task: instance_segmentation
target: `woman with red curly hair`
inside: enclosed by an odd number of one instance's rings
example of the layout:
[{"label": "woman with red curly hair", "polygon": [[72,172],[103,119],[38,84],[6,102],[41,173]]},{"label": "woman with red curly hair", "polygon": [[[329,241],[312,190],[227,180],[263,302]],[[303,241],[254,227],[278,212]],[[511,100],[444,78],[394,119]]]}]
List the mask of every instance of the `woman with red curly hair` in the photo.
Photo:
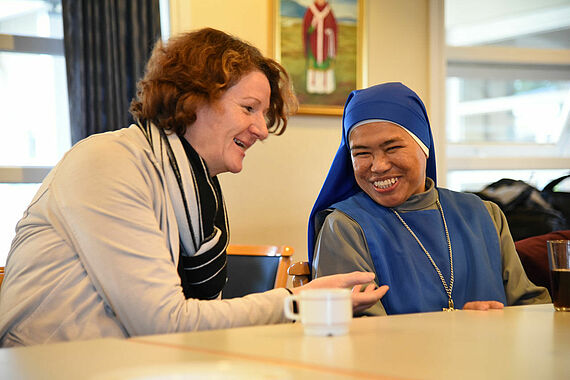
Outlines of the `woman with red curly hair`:
[{"label": "woman with red curly hair", "polygon": [[[18,224],[8,259],[0,300],[0,344],[4,347],[107,337],[122,337],[284,322],[283,299],[291,292],[295,293],[307,287],[356,287],[373,280],[372,273],[356,273],[326,277],[292,290],[278,289],[229,300],[221,300],[220,295],[226,281],[226,249],[229,239],[227,215],[217,175],[224,172],[240,173],[247,149],[270,133],[280,134],[285,130],[289,113],[295,110],[296,103],[287,74],[278,63],[262,56],[257,48],[215,29],[203,29],[175,37],[165,44],[159,42],[153,52],[130,110],[137,122],[127,128],[92,136],[76,144],[48,175]],[[354,291],[353,302],[357,310],[373,305],[387,289],[368,287],[364,292]]]}]

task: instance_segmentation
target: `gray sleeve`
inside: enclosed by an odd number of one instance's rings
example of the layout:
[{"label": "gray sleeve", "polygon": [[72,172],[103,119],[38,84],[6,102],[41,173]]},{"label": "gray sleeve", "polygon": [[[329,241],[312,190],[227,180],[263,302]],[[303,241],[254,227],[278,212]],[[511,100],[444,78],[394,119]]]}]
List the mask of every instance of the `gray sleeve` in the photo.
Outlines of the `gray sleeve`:
[{"label": "gray sleeve", "polygon": [[[354,271],[364,271],[376,273],[362,229],[356,222],[345,214],[337,210],[333,210],[325,219],[316,241],[315,248],[312,272],[314,278],[329,275],[341,273],[346,273]],[[379,301],[377,304],[363,312],[364,315],[386,315],[383,305]],[[380,285],[377,278],[376,285]]]},{"label": "gray sleeve", "polygon": [[484,201],[486,207],[495,225],[498,234],[501,251],[503,272],[502,274],[504,287],[507,299],[507,305],[520,305],[533,304],[550,303],[551,299],[546,288],[537,286],[528,279],[515,248],[505,215],[495,203],[488,201]]}]

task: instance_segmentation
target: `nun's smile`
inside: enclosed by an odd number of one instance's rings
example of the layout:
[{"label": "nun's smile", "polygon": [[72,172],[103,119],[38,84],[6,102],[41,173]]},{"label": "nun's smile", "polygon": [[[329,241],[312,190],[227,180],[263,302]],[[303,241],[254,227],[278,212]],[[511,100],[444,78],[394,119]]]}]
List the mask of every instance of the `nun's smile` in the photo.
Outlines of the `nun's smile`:
[{"label": "nun's smile", "polygon": [[396,207],[403,203],[413,195],[425,191],[426,165],[427,158],[423,150],[405,129],[393,123],[384,121],[377,121],[355,127],[350,133],[349,143],[355,178],[359,187],[377,203],[386,207]]}]

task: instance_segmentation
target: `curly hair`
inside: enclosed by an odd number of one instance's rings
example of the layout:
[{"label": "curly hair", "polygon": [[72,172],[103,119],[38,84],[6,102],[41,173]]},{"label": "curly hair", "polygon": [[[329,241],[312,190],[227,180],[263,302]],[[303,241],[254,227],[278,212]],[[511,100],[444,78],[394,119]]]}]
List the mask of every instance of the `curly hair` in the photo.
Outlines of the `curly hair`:
[{"label": "curly hair", "polygon": [[283,133],[287,125],[287,117],[296,111],[298,105],[288,74],[280,64],[269,58],[264,57],[257,48],[235,37],[211,28],[205,28],[193,32],[181,34],[169,39],[167,43],[157,42],[148,61],[144,77],[137,84],[137,96],[132,101],[129,111],[136,120],[146,120],[151,121],[160,128],[174,132],[180,136],[184,135],[186,128],[196,120],[196,110],[202,105],[214,103],[231,87],[243,77],[253,71],[260,70],[267,78],[270,85],[270,104],[266,119],[269,132],[278,135]]}]

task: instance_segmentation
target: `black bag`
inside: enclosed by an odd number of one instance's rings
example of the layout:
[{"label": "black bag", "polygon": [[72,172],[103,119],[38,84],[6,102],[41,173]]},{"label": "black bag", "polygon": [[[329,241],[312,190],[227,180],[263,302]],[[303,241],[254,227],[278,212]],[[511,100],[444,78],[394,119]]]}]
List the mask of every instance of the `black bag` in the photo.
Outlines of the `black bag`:
[{"label": "black bag", "polygon": [[489,185],[479,192],[474,193],[482,199],[491,201],[497,204],[504,213],[506,217],[512,237],[514,241],[559,230],[566,229],[566,221],[563,213],[554,208],[543,197],[540,191],[532,186],[523,181],[504,178]]},{"label": "black bag", "polygon": [[555,209],[561,212],[564,216],[566,220],[567,224],[565,229],[570,229],[570,193],[568,192],[555,191],[554,188],[566,179],[570,178],[570,174],[555,179],[545,186],[541,193],[544,199]]}]

